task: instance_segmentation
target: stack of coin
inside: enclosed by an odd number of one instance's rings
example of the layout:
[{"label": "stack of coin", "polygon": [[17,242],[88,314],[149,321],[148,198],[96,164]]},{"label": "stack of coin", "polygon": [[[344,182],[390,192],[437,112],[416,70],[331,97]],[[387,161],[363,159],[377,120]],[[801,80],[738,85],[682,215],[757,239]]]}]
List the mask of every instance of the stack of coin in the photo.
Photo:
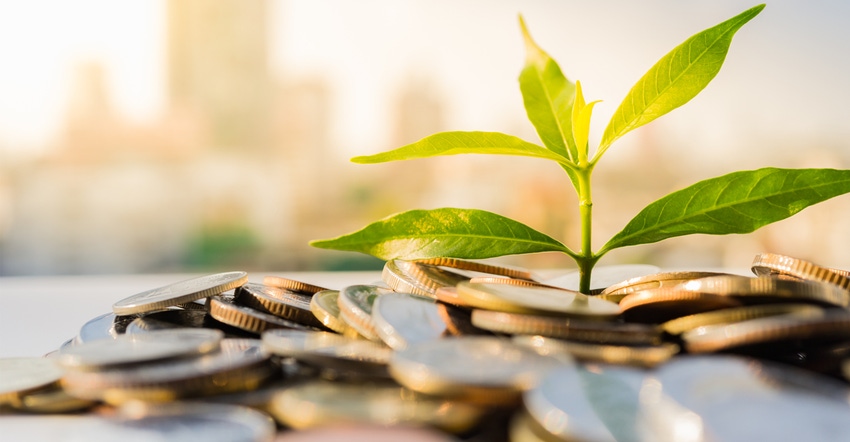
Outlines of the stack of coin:
[{"label": "stack of coin", "polygon": [[[568,289],[572,276],[544,280],[526,270],[452,258],[386,262],[382,282],[331,288],[275,276],[264,276],[262,284],[250,283],[245,272],[230,272],[190,279],[128,297],[82,326],[78,335],[44,358],[0,359],[0,413],[63,413],[89,410],[108,421],[107,435],[134,437],[138,428],[149,425],[164,437],[180,437],[175,429],[205,421],[251,440],[267,440],[275,430],[270,417],[286,432],[299,431],[308,439],[329,434],[331,426],[372,435],[408,434],[434,440],[679,440],[684,437],[782,438],[795,432],[770,417],[790,415],[814,429],[835,428],[835,438],[849,434],[846,423],[850,351],[850,272],[775,254],[759,254],[752,263],[755,278],[716,272],[661,272],[652,266],[617,268],[606,275],[626,275],[624,281],[612,280],[587,295]],[[300,440],[291,432],[279,440]]]}]

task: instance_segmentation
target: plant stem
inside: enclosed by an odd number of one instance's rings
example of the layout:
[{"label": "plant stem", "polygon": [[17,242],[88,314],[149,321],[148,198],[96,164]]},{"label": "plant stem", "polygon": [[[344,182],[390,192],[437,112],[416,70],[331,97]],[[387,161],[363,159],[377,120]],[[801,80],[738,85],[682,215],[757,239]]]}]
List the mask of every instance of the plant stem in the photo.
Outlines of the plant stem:
[{"label": "plant stem", "polygon": [[578,181],[579,207],[581,227],[581,247],[579,255],[576,259],[579,269],[580,280],[579,291],[585,294],[589,294],[592,270],[599,257],[593,255],[591,240],[592,226],[592,208],[591,177],[593,169],[593,164],[584,164],[577,172]]}]

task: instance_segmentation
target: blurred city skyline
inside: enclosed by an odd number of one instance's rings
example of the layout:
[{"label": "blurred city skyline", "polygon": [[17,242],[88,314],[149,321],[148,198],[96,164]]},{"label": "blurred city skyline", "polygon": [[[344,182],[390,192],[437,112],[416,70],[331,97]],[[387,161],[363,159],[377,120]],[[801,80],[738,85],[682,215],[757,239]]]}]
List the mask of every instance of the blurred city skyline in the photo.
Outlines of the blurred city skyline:
[{"label": "blurred city skyline", "polygon": [[[516,16],[523,14],[534,38],[558,61],[568,78],[581,80],[588,100],[600,99],[592,128],[592,143],[629,88],[655,61],[687,37],[753,6],[739,2],[513,1],[419,1],[193,0],[112,2],[89,0],[71,3],[38,1],[0,6],[0,53],[11,65],[0,76],[0,170],[0,274],[99,273],[195,270],[231,266],[284,270],[369,266],[375,263],[307,248],[307,240],[341,234],[396,211],[423,207],[470,206],[512,216],[571,244],[576,235],[573,195],[558,168],[522,159],[455,157],[376,166],[350,165],[348,157],[391,149],[441,130],[498,130],[538,141],[524,114],[516,78],[525,59]],[[724,68],[708,89],[686,106],[623,139],[606,157],[597,173],[597,247],[648,202],[700,179],[740,169],[764,166],[850,168],[850,88],[845,79],[850,66],[850,6],[841,1],[792,2],[774,1],[736,36]],[[682,239],[621,253],[614,261],[646,261],[669,266],[748,266],[746,259],[764,248],[850,268],[850,255],[833,244],[850,236],[840,223],[821,220],[823,214],[850,214],[847,200],[828,203],[750,237]],[[512,259],[522,265],[565,266],[569,260],[538,256]],[[504,175],[519,184],[504,190]]]}]

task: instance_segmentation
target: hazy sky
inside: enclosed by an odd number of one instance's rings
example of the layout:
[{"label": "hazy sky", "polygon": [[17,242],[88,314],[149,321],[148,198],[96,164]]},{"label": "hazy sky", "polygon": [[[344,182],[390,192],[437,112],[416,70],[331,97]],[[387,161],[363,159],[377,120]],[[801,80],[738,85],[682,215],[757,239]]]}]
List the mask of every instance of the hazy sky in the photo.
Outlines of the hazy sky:
[{"label": "hazy sky", "polygon": [[[516,79],[525,57],[516,17],[523,13],[534,37],[559,63],[569,78],[582,80],[587,100],[600,99],[592,130],[598,135],[628,89],[657,59],[692,34],[728,18],[756,4],[730,0],[575,1],[557,0],[427,0],[407,1],[385,0],[280,0],[271,2],[272,64],[277,74],[293,76],[321,75],[329,81],[336,96],[333,141],[348,153],[385,150],[389,100],[412,74],[429,79],[446,101],[451,129],[486,130],[524,120]],[[723,70],[702,96],[660,122],[675,137],[698,140],[698,144],[733,150],[756,140],[850,140],[850,1],[769,1],[765,10],[737,34]],[[125,117],[142,122],[154,118],[164,109],[164,0],[74,0],[30,0],[0,3],[0,53],[4,66],[0,73],[0,151],[34,152],[51,139],[65,112],[74,65],[95,59],[105,64],[115,105]]]}]

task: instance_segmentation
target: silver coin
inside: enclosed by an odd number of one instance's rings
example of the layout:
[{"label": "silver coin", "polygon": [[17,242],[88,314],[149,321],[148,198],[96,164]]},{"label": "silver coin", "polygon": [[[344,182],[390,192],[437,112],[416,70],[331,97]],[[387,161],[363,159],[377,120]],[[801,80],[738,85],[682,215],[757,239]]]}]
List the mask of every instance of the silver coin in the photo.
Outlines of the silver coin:
[{"label": "silver coin", "polygon": [[248,283],[236,290],[235,297],[237,303],[249,307],[272,314],[281,318],[309,326],[318,327],[323,327],[322,323],[314,316],[310,308],[310,304],[314,294],[307,294],[260,284]]},{"label": "silver coin", "polygon": [[125,333],[127,325],[135,319],[137,315],[122,316],[118,316],[113,313],[106,313],[90,320],[82,326],[77,337],[77,343],[84,343],[107,338],[115,338]]},{"label": "silver coin", "polygon": [[65,371],[53,358],[5,358],[0,360],[0,406],[13,400],[20,394],[50,385],[57,382],[63,375]]},{"label": "silver coin", "polygon": [[397,350],[403,350],[411,344],[437,339],[445,333],[447,326],[440,315],[439,310],[433,299],[415,295],[402,293],[390,293],[376,298],[372,310],[372,317],[376,333],[387,345]]},{"label": "silver coin", "polygon": [[507,340],[493,337],[471,336],[450,338],[424,342],[414,345],[403,351],[394,352],[390,362],[390,371],[394,378],[404,385],[415,390],[424,385],[428,390],[431,385],[441,392],[449,393],[457,387],[478,387],[522,390],[533,387],[547,371],[564,362],[539,354],[531,349],[514,344]]},{"label": "silver coin", "polygon": [[355,339],[332,333],[326,332],[277,329],[267,331],[262,335],[263,345],[268,351],[278,355],[295,358],[318,366],[351,374],[356,373],[371,375],[386,376],[386,367],[392,354],[391,349],[375,342],[359,339]]},{"label": "silver coin", "polygon": [[164,309],[165,307],[183,304],[219,294],[247,283],[247,272],[237,271],[197,277],[143,292],[123,299],[113,304],[113,312],[118,315],[127,315]]},{"label": "silver coin", "polygon": [[338,295],[338,305],[340,309],[340,317],[360,334],[368,339],[375,341],[382,341],[375,330],[373,321],[371,316],[374,301],[379,296],[392,292],[376,286],[362,285],[354,285],[343,288]]},{"label": "silver coin", "polygon": [[189,391],[181,391],[182,395],[197,393],[194,388],[201,388],[206,381],[211,380],[215,383],[215,376],[225,373],[239,370],[248,371],[253,368],[265,368],[269,359],[269,353],[262,348],[262,342],[257,339],[226,339],[221,342],[220,351],[199,357],[170,360],[152,364],[109,369],[94,372],[76,371],[69,372],[63,379],[63,387],[76,396],[88,399],[100,399],[103,392],[111,388],[142,388],[152,386],[156,387],[189,389]]},{"label": "silver coin", "polygon": [[530,416],[546,431],[564,440],[621,441],[638,440],[639,390],[645,375],[644,370],[615,367],[607,367],[593,366],[590,370],[579,366],[563,366],[549,372],[536,387],[523,393],[523,403]]},{"label": "silver coin", "polygon": [[86,434],[84,440],[108,440],[149,440],[163,441],[170,440],[206,442],[211,441],[265,441],[273,439],[276,429],[273,420],[265,414],[246,407],[234,405],[181,402],[162,404],[154,404],[134,402],[120,406],[116,417],[103,421],[102,425],[95,434]]},{"label": "silver coin", "polygon": [[159,330],[166,330],[182,328],[204,328],[205,320],[208,314],[204,311],[198,310],[168,310],[149,313],[135,319],[126,327],[126,334],[133,334],[146,333]]},{"label": "silver coin", "polygon": [[730,356],[693,356],[678,358],[662,366],[645,382],[641,392],[642,405],[653,440],[664,441],[682,440],[685,429],[690,440],[779,440],[788,441],[811,440],[850,440],[850,405],[847,399],[850,395],[846,384],[808,372],[790,367],[762,363],[756,360]]},{"label": "silver coin", "polygon": [[217,350],[224,334],[220,331],[207,329],[176,329],[151,332],[146,334],[122,335],[114,339],[107,338],[61,349],[56,358],[62,366],[77,369],[92,369],[118,365],[135,364],[177,357],[199,355]]}]

